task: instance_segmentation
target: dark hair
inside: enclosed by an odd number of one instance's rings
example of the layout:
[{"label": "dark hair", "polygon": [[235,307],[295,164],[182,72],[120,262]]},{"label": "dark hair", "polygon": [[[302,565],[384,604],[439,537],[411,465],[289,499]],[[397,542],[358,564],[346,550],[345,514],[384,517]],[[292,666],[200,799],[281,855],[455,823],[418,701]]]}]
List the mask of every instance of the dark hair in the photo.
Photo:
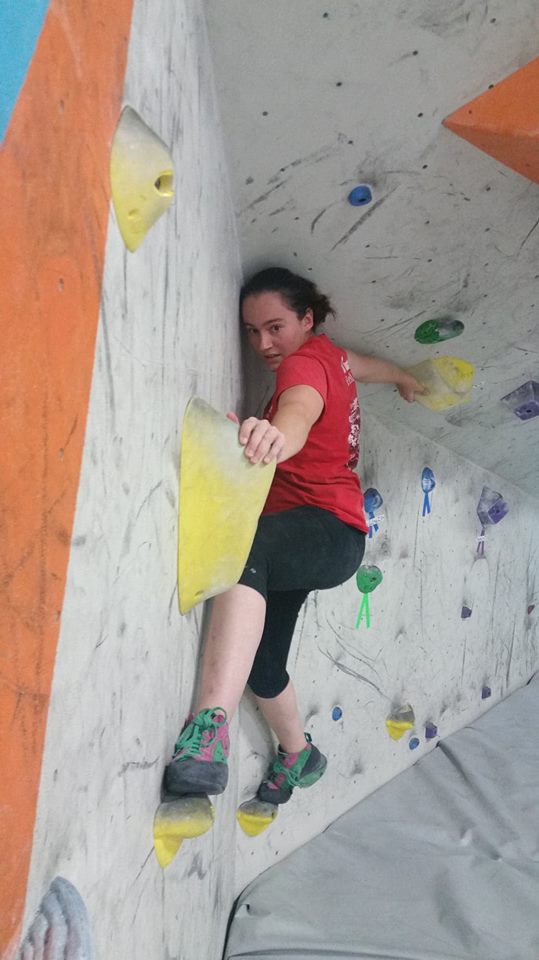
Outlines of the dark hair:
[{"label": "dark hair", "polygon": [[299,317],[303,317],[307,310],[311,308],[313,315],[313,328],[324,322],[328,315],[335,317],[335,311],[328,297],[321,293],[313,282],[293,273],[287,269],[278,267],[271,267],[258,272],[243,285],[240,295],[240,314],[245,299],[250,296],[255,296],[267,292],[277,292],[287,304]]}]

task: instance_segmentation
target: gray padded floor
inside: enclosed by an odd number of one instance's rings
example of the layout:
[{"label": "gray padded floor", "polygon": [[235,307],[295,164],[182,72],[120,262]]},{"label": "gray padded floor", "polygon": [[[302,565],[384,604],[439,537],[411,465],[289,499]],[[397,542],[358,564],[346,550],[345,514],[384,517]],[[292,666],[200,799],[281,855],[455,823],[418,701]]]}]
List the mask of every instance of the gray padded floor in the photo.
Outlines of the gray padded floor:
[{"label": "gray padded floor", "polygon": [[530,683],[482,716],[479,720],[440,743],[436,749],[336,821],[326,831],[251,883],[238,900],[224,960],[315,960],[345,958],[373,960],[539,960],[539,677],[537,673]]}]

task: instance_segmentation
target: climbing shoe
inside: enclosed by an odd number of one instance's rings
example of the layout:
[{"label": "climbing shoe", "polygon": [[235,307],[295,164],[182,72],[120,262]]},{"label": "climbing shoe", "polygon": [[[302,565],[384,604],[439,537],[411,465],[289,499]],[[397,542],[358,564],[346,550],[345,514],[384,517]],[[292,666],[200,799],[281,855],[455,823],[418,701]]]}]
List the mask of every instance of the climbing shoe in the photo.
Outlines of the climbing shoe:
[{"label": "climbing shoe", "polygon": [[176,743],[172,759],[165,769],[164,786],[167,793],[179,796],[190,794],[207,794],[214,795],[222,793],[227,785],[228,777],[229,731],[226,711],[219,707],[202,710],[196,715],[189,718]]},{"label": "climbing shoe", "polygon": [[302,751],[294,753],[287,753],[279,746],[277,756],[270,766],[267,777],[260,785],[256,797],[264,803],[281,804],[286,803],[290,798],[295,787],[304,788],[309,787],[319,780],[325,771],[327,764],[327,759],[312,743],[310,735],[305,733],[307,745]]}]

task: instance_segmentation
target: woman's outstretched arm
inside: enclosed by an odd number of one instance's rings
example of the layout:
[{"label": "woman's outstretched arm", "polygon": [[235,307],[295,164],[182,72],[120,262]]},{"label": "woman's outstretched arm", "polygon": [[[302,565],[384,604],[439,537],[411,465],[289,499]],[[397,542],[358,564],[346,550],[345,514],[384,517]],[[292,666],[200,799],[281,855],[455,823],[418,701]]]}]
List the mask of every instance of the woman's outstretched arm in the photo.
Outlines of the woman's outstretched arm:
[{"label": "woman's outstretched arm", "polygon": [[410,374],[391,362],[378,358],[361,355],[350,350],[346,350],[350,367],[353,376],[356,381],[364,383],[394,383],[401,396],[409,402],[414,402],[416,392],[423,395],[426,391],[426,387]]}]

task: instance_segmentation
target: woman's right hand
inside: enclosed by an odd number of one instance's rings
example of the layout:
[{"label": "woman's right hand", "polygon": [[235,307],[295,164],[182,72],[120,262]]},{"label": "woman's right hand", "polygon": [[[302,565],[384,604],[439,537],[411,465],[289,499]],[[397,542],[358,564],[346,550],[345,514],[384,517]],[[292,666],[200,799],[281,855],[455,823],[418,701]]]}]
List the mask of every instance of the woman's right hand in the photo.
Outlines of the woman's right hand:
[{"label": "woman's right hand", "polygon": [[238,417],[230,411],[227,416],[231,421],[239,424],[239,441],[245,447],[244,454],[253,465],[262,462],[266,464],[278,459],[284,447],[285,438],[283,433],[271,424],[268,420],[251,417],[240,423]]}]

